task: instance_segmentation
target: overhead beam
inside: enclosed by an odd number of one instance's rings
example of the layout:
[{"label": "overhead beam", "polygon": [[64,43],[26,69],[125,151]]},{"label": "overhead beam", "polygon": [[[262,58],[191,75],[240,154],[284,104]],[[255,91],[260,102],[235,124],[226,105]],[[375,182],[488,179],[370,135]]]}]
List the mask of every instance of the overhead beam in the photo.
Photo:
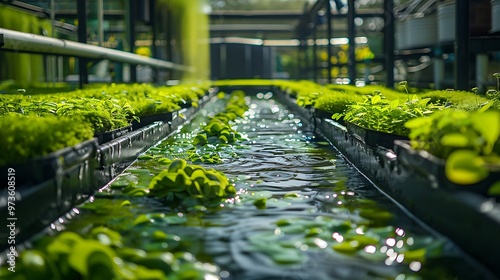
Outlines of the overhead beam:
[{"label": "overhead beam", "polygon": [[223,11],[213,11],[210,15],[210,20],[231,19],[257,20],[269,19],[270,20],[294,20],[299,19],[302,14],[303,13],[299,11],[295,12],[285,11],[274,11],[260,10],[246,11],[228,10]]},{"label": "overhead beam", "polygon": [[261,31],[265,32],[269,31],[276,32],[293,32],[293,26],[286,24],[213,24],[209,27],[211,32],[218,31]]}]

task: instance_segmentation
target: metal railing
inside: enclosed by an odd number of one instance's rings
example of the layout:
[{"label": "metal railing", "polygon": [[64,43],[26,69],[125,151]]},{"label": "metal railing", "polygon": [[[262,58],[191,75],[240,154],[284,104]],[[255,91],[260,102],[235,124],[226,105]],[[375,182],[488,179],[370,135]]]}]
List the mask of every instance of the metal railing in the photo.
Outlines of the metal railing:
[{"label": "metal railing", "polygon": [[3,44],[0,48],[19,52],[46,54],[79,57],[99,60],[104,59],[136,65],[146,65],[157,68],[169,69],[181,71],[193,71],[192,67],[187,66],[159,59],[150,58],[127,52],[67,40],[54,38],[28,33],[21,32],[0,28],[0,36],[3,36]]}]

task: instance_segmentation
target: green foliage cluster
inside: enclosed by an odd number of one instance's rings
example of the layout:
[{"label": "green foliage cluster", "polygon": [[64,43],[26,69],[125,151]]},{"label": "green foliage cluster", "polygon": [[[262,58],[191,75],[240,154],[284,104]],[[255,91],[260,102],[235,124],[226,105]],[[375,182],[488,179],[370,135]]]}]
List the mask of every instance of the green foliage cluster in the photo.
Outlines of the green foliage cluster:
[{"label": "green foliage cluster", "polygon": [[[0,279],[55,279],[90,279],[159,280],[173,279],[178,280],[203,279],[218,269],[214,266],[196,261],[192,255],[181,251],[177,252],[162,250],[146,250],[139,248],[125,246],[126,238],[116,231],[104,226],[96,226],[91,229],[85,237],[70,231],[65,231],[55,237],[48,237],[35,249],[26,250],[21,253],[18,260],[15,273],[5,270],[0,270]],[[148,232],[148,224],[144,221],[158,220],[168,220],[173,217],[162,214],[151,214],[139,216],[129,230],[142,231],[141,240],[148,241],[150,245],[158,243],[162,244],[173,243],[165,232],[150,227],[152,232]],[[127,212],[126,208],[127,204],[122,203],[121,210]],[[179,223],[173,219],[171,223]]]},{"label": "green foliage cluster", "polygon": [[499,171],[500,153],[500,112],[493,110],[483,110],[475,112],[470,112],[455,110],[445,110],[434,114],[426,118],[417,118],[407,122],[406,125],[411,131],[409,134],[413,148],[425,150],[441,158],[446,159],[446,172],[448,179],[455,183],[464,185],[477,183],[486,178],[491,170]]},{"label": "green foliage cluster", "polygon": [[350,94],[365,95],[373,95],[374,92],[381,92],[386,98],[390,100],[397,99],[403,99],[407,98],[407,93],[403,88],[403,91],[395,90],[391,89],[378,85],[367,85],[360,87],[352,85],[347,85],[329,84],[325,86],[332,90],[338,91]]},{"label": "green foliage cluster", "polygon": [[76,121],[87,123],[93,127],[94,132],[103,132],[127,126],[129,125],[129,119],[133,116],[134,112],[131,106],[127,103],[116,100],[102,100],[94,98],[76,97],[70,97],[63,94],[51,94],[47,95],[43,94],[33,96],[17,94],[19,95],[4,95],[0,96],[0,116],[12,113],[16,113],[26,115],[33,115],[44,116],[49,115],[69,117]]},{"label": "green foliage cluster", "polygon": [[193,84],[168,87],[157,87],[147,84],[114,84],[97,87],[90,87],[85,89],[62,93],[28,95],[21,89],[18,94],[0,95],[0,115],[4,115],[10,112],[41,115],[52,114],[58,116],[68,116],[91,124],[95,132],[104,132],[127,126],[133,118],[155,114],[175,111],[190,101],[192,105],[197,106],[197,101],[204,95],[209,86],[207,83],[198,85]]},{"label": "green foliage cluster", "polygon": [[[30,158],[44,155],[67,146],[71,146],[91,138],[93,133],[105,132],[128,126],[132,120],[140,116],[173,111],[190,102],[197,107],[199,98],[207,92],[209,83],[172,86],[156,87],[147,84],[119,85],[114,84],[61,93],[44,94],[31,91],[28,93],[21,88],[17,94],[0,94],[0,128],[5,136],[2,139],[5,152],[0,162],[4,164],[21,162]],[[1,86],[9,87],[11,83],[5,83]]]},{"label": "green foliage cluster", "polygon": [[197,106],[199,98],[206,94],[210,84],[204,83],[198,84],[183,84],[169,87],[165,86],[159,87],[155,87],[149,84],[135,84],[131,85],[123,84],[113,84],[98,88],[85,89],[80,94],[93,97],[100,99],[116,99],[120,101],[129,103],[135,112],[135,116],[145,116],[174,111],[180,109],[184,105],[189,104]]},{"label": "green foliage cluster", "polygon": [[365,99],[362,95],[355,94],[339,91],[331,90],[327,91],[316,99],[314,107],[319,110],[326,111],[332,113],[343,113],[347,109],[348,105],[352,105],[357,103],[361,103]]},{"label": "green foliage cluster", "polygon": [[93,131],[90,124],[76,121],[67,117],[57,117],[50,115],[41,116],[29,115],[28,116],[14,113],[0,117],[1,136],[0,139],[0,154],[3,154],[0,158],[0,166],[8,164],[14,164],[23,162],[31,158],[40,157],[60,149],[78,144],[93,137]]},{"label": "green foliage cluster", "polygon": [[406,121],[417,117],[421,117],[429,115],[438,110],[442,110],[444,107],[427,103],[431,99],[420,99],[415,95],[409,100],[404,101],[399,99],[391,100],[385,99],[383,95],[379,94],[380,95],[368,96],[364,102],[352,105],[348,105],[345,114],[334,114],[334,118],[344,117],[344,120],[355,124],[362,127],[376,130],[382,132],[390,133],[398,135],[407,136],[409,132],[408,128],[404,125]]},{"label": "green foliage cluster", "polygon": [[233,91],[231,94],[224,110],[218,113],[212,118],[208,122],[203,128],[201,132],[196,135],[193,140],[193,145],[200,145],[213,144],[218,142],[225,144],[234,142],[243,137],[235,130],[234,130],[229,122],[233,121],[237,118],[242,116],[247,111],[248,107],[244,98],[245,95],[243,91]]},{"label": "green foliage cluster", "polygon": [[175,159],[168,165],[168,169],[163,171],[154,177],[149,184],[150,194],[158,198],[165,198],[167,201],[180,200],[186,205],[218,205],[221,200],[234,195],[236,192],[234,185],[230,184],[226,176],[220,172],[213,169],[206,169],[199,165],[187,164],[185,160],[179,159]]},{"label": "green foliage cluster", "polygon": [[464,91],[440,90],[436,90],[428,92],[422,94],[422,98],[430,98],[430,102],[436,104],[444,104],[451,107],[463,110],[472,111],[478,110],[482,107],[486,105],[489,101],[486,97],[475,94],[471,92]]}]

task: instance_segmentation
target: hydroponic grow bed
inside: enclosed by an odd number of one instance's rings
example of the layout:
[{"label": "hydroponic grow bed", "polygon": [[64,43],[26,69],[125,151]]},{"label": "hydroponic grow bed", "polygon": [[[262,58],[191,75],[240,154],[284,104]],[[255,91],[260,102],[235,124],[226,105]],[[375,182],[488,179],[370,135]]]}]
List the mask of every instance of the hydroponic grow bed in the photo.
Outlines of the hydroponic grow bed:
[{"label": "hydroponic grow bed", "polygon": [[[207,139],[209,144],[193,149],[193,140],[201,133],[197,128],[225,109],[220,100],[206,106],[192,123],[185,125],[170,138],[150,149],[109,185],[53,225],[47,233],[56,237],[34,238],[30,244],[41,251],[27,251],[21,260],[46,259],[45,268],[29,266],[33,263],[25,260],[26,273],[39,269],[37,277],[51,277],[66,256],[69,261],[64,272],[75,277],[79,275],[109,277],[125,274],[160,279],[166,275],[173,279],[202,279],[208,275],[214,279],[294,279],[298,277],[320,279],[400,279],[494,278],[487,271],[466,256],[446,238],[417,224],[376,189],[321,138],[315,136],[312,126],[273,100],[271,92],[262,92],[252,99],[247,99],[249,109],[244,118],[231,122],[236,131],[249,137],[227,146],[220,142],[224,134],[212,125],[205,129],[217,131],[219,136]],[[220,190],[224,180],[212,174],[211,167],[224,172],[234,185],[237,193],[233,195],[225,182],[226,193],[210,197],[211,191]],[[165,192],[158,184],[168,184],[169,176],[175,174],[175,185],[185,187]],[[200,161],[199,167],[182,163],[173,158],[183,158]],[[117,165],[123,159],[119,155],[130,146],[113,149]],[[98,254],[100,262],[92,262],[88,256]],[[349,136],[345,127],[339,135],[344,138]],[[286,97],[278,93],[277,99],[286,101]],[[300,109],[304,115],[309,110]],[[208,160],[221,163],[213,165]]]}]

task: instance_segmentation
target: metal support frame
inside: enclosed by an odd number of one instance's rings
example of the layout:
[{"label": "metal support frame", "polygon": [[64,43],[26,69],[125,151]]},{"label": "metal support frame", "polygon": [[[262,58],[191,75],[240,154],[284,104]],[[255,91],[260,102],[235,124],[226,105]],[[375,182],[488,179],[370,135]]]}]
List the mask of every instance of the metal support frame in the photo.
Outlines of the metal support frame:
[{"label": "metal support frame", "polygon": [[[156,45],[158,38],[157,22],[154,19],[155,15],[154,12],[156,7],[155,2],[154,0],[147,0],[151,2],[149,4],[150,6],[149,13],[150,22],[152,33],[152,43],[153,41],[152,48],[152,57],[154,58],[158,58],[158,53]],[[154,83],[158,83],[160,81],[159,72],[157,68],[152,68],[153,74],[153,81]]]},{"label": "metal support frame", "polygon": [[[85,44],[87,43],[87,9],[86,0],[77,0],[77,4],[78,26],[78,42]],[[79,85],[81,89],[84,85],[88,83],[88,76],[87,59],[83,57],[79,57],[78,64],[79,62]]]},{"label": "metal support frame", "polygon": [[0,47],[1,49],[4,45],[4,38],[3,34],[0,34]]},{"label": "metal support frame", "polygon": [[310,77],[311,65],[310,60],[308,54],[308,42],[307,38],[303,41],[305,41],[303,50],[304,54],[304,62],[305,66],[304,77],[305,79],[309,79]]},{"label": "metal support frame", "polygon": [[356,37],[355,22],[354,23],[356,11],[355,10],[354,0],[348,0],[348,13],[347,17],[348,23],[348,38],[349,42],[348,57],[348,75],[351,85],[355,85],[356,73],[356,65],[355,48],[356,48],[355,37]]},{"label": "metal support frame", "polygon": [[331,60],[332,54],[333,56],[332,49],[331,40],[333,36],[332,29],[332,9],[330,1],[326,1],[326,5],[327,23],[327,37],[328,41],[327,46],[327,52],[328,56],[327,61],[328,68],[327,66],[328,72],[328,76],[327,74],[328,79],[327,84],[331,83],[332,81],[332,64]]},{"label": "metal support frame", "polygon": [[313,81],[316,82],[317,82],[317,48],[316,41],[317,39],[316,24],[314,26],[313,33],[313,37],[312,56],[313,62],[312,71]]},{"label": "metal support frame", "polygon": [[455,6],[456,10],[455,23],[455,39],[456,37],[455,45],[455,56],[456,58],[454,70],[455,82],[455,89],[460,90],[469,90],[469,61],[470,57],[469,52],[469,24],[469,8],[470,4],[469,1],[456,1]]},{"label": "metal support frame", "polygon": [[[135,1],[131,0],[126,1],[127,5],[126,16],[125,15],[126,21],[127,30],[126,33],[127,41],[129,45],[130,51],[132,54],[135,50],[135,46],[136,32],[135,28],[136,8]],[[137,82],[137,72],[136,68],[137,64],[131,64],[130,67],[130,82]]]},{"label": "metal support frame", "polygon": [[395,29],[394,6],[394,0],[384,0],[384,30],[384,45],[385,61],[384,66],[386,73],[386,87],[390,88],[394,88],[394,63],[395,57],[394,52],[395,46],[394,37]]}]

